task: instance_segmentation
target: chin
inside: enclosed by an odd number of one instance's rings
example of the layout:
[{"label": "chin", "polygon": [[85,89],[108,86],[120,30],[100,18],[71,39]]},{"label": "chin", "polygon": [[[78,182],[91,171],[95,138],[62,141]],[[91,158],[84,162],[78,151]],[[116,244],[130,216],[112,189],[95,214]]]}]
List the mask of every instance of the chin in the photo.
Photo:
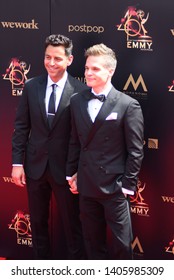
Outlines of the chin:
[{"label": "chin", "polygon": [[92,87],[94,86],[92,82],[87,82],[89,81],[86,82],[87,86]]},{"label": "chin", "polygon": [[50,78],[54,81],[55,80],[57,80],[57,76],[55,75],[49,74]]}]

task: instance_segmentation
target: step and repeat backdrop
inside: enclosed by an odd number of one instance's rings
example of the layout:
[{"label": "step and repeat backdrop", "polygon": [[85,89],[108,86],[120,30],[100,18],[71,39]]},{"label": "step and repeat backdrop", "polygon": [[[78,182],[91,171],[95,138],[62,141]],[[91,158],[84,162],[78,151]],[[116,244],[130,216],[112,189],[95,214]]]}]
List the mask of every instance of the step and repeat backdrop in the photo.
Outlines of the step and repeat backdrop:
[{"label": "step and repeat backdrop", "polygon": [[[174,209],[174,97],[174,19],[173,15],[174,7],[174,0],[168,0],[160,2],[156,0],[145,0],[139,1],[131,0],[110,0],[106,1],[90,0],[85,1],[77,0],[29,0],[8,0],[0,2],[0,36],[1,40],[0,49],[0,154],[0,257],[10,259],[32,259],[32,236],[26,191],[25,188],[16,187],[11,178],[11,141],[16,109],[23,91],[23,87],[26,80],[43,72],[44,46],[45,37],[52,33],[60,33],[72,38],[74,46],[74,61],[68,70],[72,75],[84,82],[84,50],[95,43],[103,43],[115,50],[118,60],[118,65],[113,80],[113,84],[117,89],[138,100],[142,107],[145,123],[144,153],[145,154],[135,197],[131,197],[131,208],[134,236],[132,245],[135,259],[174,259],[174,225],[173,221]],[[64,259],[66,250],[62,225],[53,197],[50,209],[50,235],[55,259]],[[111,243],[110,234],[107,243]]]}]

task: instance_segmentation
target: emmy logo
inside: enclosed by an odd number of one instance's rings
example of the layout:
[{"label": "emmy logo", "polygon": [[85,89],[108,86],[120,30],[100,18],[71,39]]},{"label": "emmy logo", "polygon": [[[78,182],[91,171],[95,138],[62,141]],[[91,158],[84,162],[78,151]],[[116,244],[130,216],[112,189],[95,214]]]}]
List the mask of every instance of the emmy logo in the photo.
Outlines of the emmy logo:
[{"label": "emmy logo", "polygon": [[141,182],[142,181],[138,180],[137,187],[137,191],[135,195],[135,197],[132,197],[131,195],[131,203],[135,203],[139,205],[146,205],[148,204],[144,202],[144,198],[143,198],[141,193],[144,191],[146,185],[144,182],[143,187]]},{"label": "emmy logo", "polygon": [[6,69],[6,73],[2,75],[4,80],[8,80],[11,82],[12,88],[12,95],[18,96],[23,94],[22,93],[23,87],[25,82],[28,78],[27,79],[27,75],[30,70],[30,66],[31,65],[27,66],[26,62],[22,61],[18,61],[20,60],[16,58],[12,58],[8,68]]},{"label": "emmy logo", "polygon": [[144,11],[139,9],[140,10],[136,10],[136,8],[132,6],[130,7],[129,7],[124,16],[121,20],[121,24],[117,25],[117,30],[126,32],[127,38],[127,47],[130,48],[138,48],[146,50],[151,50],[152,41],[151,36],[148,35],[148,31],[145,27],[145,25],[149,18],[149,14],[148,12],[146,16]]},{"label": "emmy logo", "polygon": [[21,245],[26,245],[30,246],[32,245],[31,236],[32,238],[31,229],[30,218],[29,214],[25,214],[24,212],[19,210],[15,215],[11,222],[12,223],[8,225],[9,230],[10,229],[15,230],[15,231],[17,235],[17,243]]},{"label": "emmy logo", "polygon": [[169,87],[168,85],[169,92],[174,92],[174,80],[173,80],[171,85]]},{"label": "emmy logo", "polygon": [[166,247],[165,248],[165,252],[170,253],[172,253],[174,256],[174,237],[173,240],[169,242],[168,246]]},{"label": "emmy logo", "polygon": [[144,202],[144,197],[143,199],[142,192],[144,191],[146,184],[142,184],[140,180],[138,180],[137,187],[137,193],[136,191],[135,196],[130,196],[131,208],[131,212],[138,215],[143,216],[149,217],[147,216],[149,216],[148,211],[149,213],[149,208],[147,203]]}]

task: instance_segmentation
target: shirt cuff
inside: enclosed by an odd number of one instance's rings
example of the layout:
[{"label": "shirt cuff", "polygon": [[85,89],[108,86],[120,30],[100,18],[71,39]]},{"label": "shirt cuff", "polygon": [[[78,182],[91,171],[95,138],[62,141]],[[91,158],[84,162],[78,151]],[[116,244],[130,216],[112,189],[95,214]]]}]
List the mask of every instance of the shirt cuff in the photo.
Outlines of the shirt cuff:
[{"label": "shirt cuff", "polygon": [[129,190],[124,188],[122,188],[122,192],[129,195],[134,195],[134,191]]}]

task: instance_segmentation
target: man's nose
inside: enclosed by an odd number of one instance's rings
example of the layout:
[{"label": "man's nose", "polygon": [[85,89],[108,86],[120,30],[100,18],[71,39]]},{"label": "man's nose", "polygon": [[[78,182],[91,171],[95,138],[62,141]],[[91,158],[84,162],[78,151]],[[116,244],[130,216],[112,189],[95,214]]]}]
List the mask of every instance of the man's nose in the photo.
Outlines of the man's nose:
[{"label": "man's nose", "polygon": [[88,75],[92,74],[92,71],[90,69],[86,69],[85,72],[86,75]]},{"label": "man's nose", "polygon": [[53,65],[55,64],[54,58],[53,57],[50,61],[50,64]]}]

